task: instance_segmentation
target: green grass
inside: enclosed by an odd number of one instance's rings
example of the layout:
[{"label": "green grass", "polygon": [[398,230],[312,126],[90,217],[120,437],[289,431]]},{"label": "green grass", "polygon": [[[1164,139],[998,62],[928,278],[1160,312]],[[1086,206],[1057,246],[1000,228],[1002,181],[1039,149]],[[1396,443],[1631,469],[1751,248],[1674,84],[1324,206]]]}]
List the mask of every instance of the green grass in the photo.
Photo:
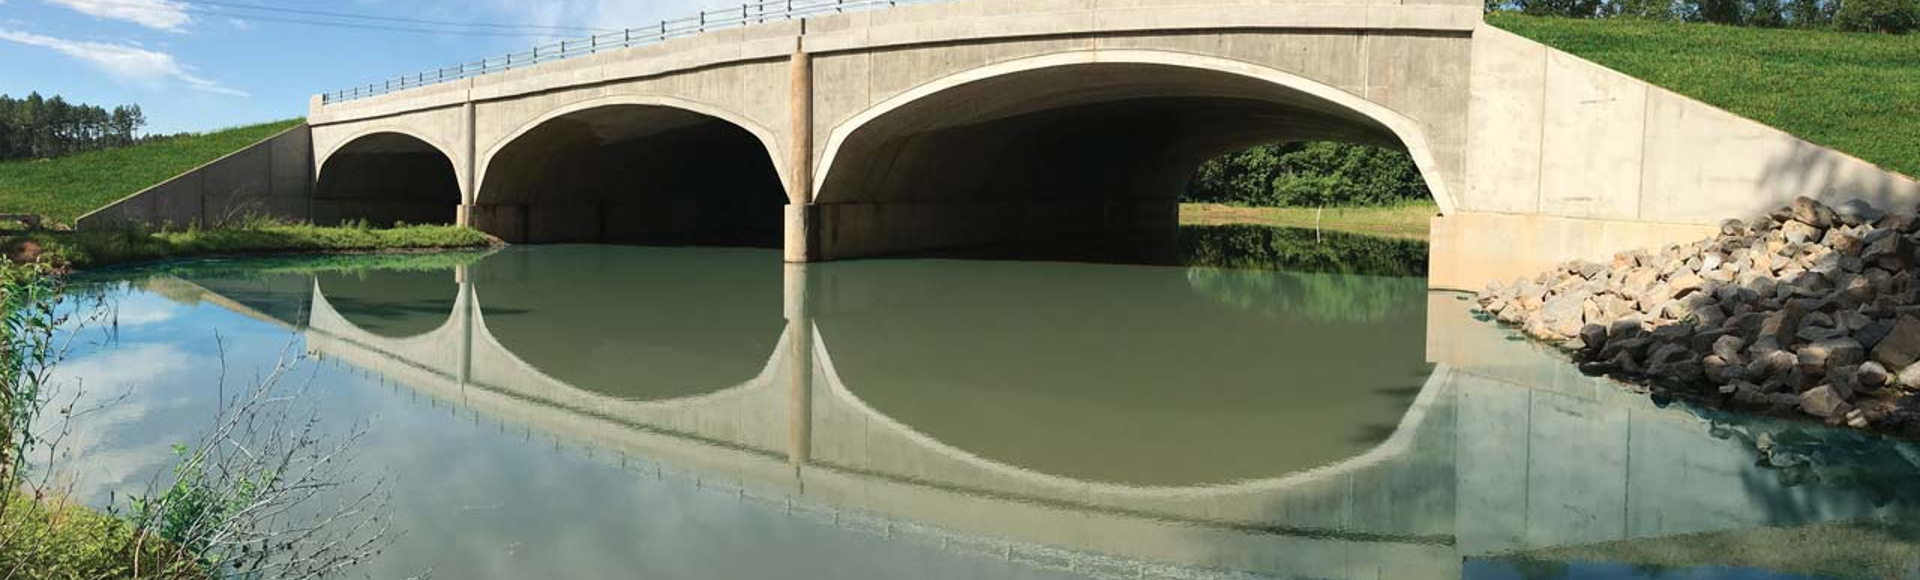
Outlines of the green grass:
[{"label": "green grass", "polygon": [[122,148],[97,151],[52,159],[0,161],[0,213],[28,213],[46,216],[56,223],[71,224],[79,216],[238,150],[299,124],[303,120],[291,119],[174,138]]},{"label": "green grass", "polygon": [[1430,201],[1421,201],[1397,206],[1308,208],[1288,207],[1255,207],[1200,203],[1182,203],[1180,210],[1180,221],[1183,226],[1257,225],[1262,226],[1325,230],[1399,239],[1427,240],[1429,219],[1438,213],[1437,205]]},{"label": "green grass", "polygon": [[1920,34],[1882,35],[1810,30],[1769,29],[1627,19],[1582,20],[1497,13],[1486,17],[1490,24],[1748,118],[1910,176],[1920,176]]},{"label": "green grass", "polygon": [[302,224],[260,222],[219,229],[148,232],[135,230],[117,231],[51,231],[0,237],[9,256],[15,260],[28,259],[37,252],[66,267],[87,268],[146,261],[199,256],[313,252],[372,252],[401,250],[474,248],[492,245],[489,236],[467,227],[422,225],[377,229],[360,226],[325,227]]},{"label": "green grass", "polygon": [[[85,507],[53,500],[38,501],[19,494],[7,502],[6,509],[0,516],[0,577],[42,580],[95,580],[109,578],[134,578],[135,535],[130,525],[111,516]],[[166,543],[157,540],[140,544],[140,578],[174,580],[207,577],[199,565],[189,559],[183,561]]]}]

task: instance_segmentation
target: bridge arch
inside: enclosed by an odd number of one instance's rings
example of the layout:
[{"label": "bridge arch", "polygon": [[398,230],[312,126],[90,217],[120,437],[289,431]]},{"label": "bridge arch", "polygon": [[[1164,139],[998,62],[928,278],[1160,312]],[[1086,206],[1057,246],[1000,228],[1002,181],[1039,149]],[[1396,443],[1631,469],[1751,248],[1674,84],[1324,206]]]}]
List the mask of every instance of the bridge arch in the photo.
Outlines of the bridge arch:
[{"label": "bridge arch", "polygon": [[583,241],[710,245],[776,246],[780,241],[781,207],[786,203],[785,173],[775,159],[779,152],[773,132],[742,115],[720,107],[672,97],[644,95],[618,95],[581,100],[550,110],[514,128],[487,148],[477,162],[474,226],[514,242],[558,242]]},{"label": "bridge arch", "polygon": [[361,219],[377,226],[385,226],[400,222],[413,223],[450,224],[455,222],[464,187],[448,148],[428,137],[401,127],[382,125],[358,131],[324,152],[317,152],[317,177],[312,197],[312,221],[325,225]]},{"label": "bridge arch", "polygon": [[[1018,240],[1039,228],[1049,234],[1080,235],[1152,230],[1173,231],[1178,199],[1196,167],[1206,159],[1247,146],[1286,140],[1334,140],[1402,148],[1414,159],[1443,213],[1452,213],[1457,204],[1422,124],[1391,108],[1348,91],[1280,69],[1228,58],[1152,49],[1066,51],[987,65],[935,79],[879,102],[829,129],[812,186],[823,220],[822,258],[898,253]],[[915,236],[888,229],[902,226],[916,228]],[[850,219],[898,226],[847,223]]]}]

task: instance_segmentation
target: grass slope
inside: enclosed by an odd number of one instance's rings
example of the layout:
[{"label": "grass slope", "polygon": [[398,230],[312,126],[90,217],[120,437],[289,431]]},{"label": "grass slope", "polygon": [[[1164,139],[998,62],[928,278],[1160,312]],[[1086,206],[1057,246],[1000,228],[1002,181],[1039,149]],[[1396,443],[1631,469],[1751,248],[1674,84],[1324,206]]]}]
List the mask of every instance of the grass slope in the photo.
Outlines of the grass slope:
[{"label": "grass slope", "polygon": [[1497,13],[1486,17],[1490,24],[1723,109],[1910,176],[1920,176],[1920,34],[1883,35],[1807,30],[1769,29],[1627,19],[1584,20]]},{"label": "grass slope", "polygon": [[83,268],[184,257],[307,252],[369,252],[426,249],[482,248],[492,244],[492,240],[478,230],[456,226],[419,225],[377,229],[363,226],[330,227],[263,222],[210,230],[160,231],[59,231],[0,236],[0,243],[13,261],[28,261],[43,255],[59,266]]},{"label": "grass slope", "polygon": [[173,138],[122,148],[96,151],[52,159],[0,161],[0,213],[27,213],[44,215],[56,222],[70,224],[81,215],[235,151],[299,124],[302,120],[292,119]]}]

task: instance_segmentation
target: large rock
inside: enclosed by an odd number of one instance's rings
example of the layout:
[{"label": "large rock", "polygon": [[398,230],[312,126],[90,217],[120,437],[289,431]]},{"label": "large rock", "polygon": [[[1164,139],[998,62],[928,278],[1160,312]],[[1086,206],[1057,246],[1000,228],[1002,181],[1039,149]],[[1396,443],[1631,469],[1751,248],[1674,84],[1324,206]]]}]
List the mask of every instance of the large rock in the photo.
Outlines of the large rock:
[{"label": "large rock", "polygon": [[1822,234],[1820,228],[1795,220],[1797,221],[1789,221],[1782,225],[1781,232],[1785,241],[1791,244],[1802,244],[1819,238]]},{"label": "large rock", "polygon": [[1833,418],[1842,416],[1852,408],[1832,387],[1823,385],[1809,390],[1801,394],[1799,400],[1800,409],[1810,415],[1822,418]]},{"label": "large rock", "polygon": [[1884,218],[1887,214],[1883,211],[1860,199],[1852,199],[1835,206],[1834,211],[1841,223],[1850,226],[1858,226],[1874,224]]},{"label": "large rock", "polygon": [[1902,315],[1883,339],[1879,340],[1872,351],[1872,359],[1888,368],[1904,368],[1920,360],[1920,318],[1912,315]]},{"label": "large rock", "polygon": [[1809,197],[1801,196],[1793,200],[1789,206],[1791,219],[1818,228],[1826,228],[1832,226],[1838,220],[1838,216],[1834,210],[1822,203]]},{"label": "large rock", "polygon": [[1834,338],[1811,343],[1800,346],[1797,351],[1797,362],[1802,372],[1809,375],[1825,374],[1835,367],[1857,365],[1865,359],[1865,352],[1859,343],[1851,338]]}]

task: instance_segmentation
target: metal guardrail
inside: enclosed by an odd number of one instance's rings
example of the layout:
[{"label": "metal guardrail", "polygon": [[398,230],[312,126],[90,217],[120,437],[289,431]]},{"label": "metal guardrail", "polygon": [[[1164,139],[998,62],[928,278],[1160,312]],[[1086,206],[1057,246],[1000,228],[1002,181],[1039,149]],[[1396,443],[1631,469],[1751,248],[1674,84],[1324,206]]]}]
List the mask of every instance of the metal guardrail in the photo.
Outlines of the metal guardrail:
[{"label": "metal guardrail", "polygon": [[640,46],[711,31],[806,17],[909,4],[933,2],[938,0],[770,0],[761,2],[741,4],[739,8],[700,12],[694,16],[664,21],[644,28],[633,28],[537,46],[532,49],[402,76],[322,94],[322,103],[342,102],[515,69],[553,61],[594,54],[602,51]]}]

